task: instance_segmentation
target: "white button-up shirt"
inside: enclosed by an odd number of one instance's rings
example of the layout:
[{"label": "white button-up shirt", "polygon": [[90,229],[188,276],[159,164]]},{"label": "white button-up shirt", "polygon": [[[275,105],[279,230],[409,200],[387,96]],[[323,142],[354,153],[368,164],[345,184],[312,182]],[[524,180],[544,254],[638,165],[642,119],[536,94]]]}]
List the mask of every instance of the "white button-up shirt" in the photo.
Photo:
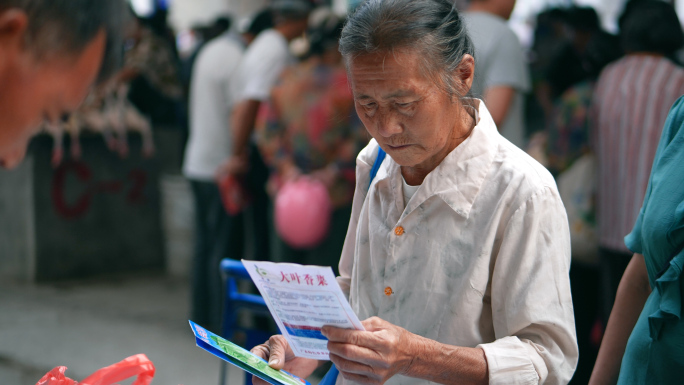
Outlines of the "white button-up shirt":
[{"label": "white button-up shirt", "polygon": [[[567,384],[575,370],[578,355],[569,280],[570,244],[567,217],[553,178],[541,165],[501,136],[484,104],[480,102],[478,123],[469,137],[449,154],[426,178],[409,202],[403,201],[401,168],[388,155],[369,189],[370,171],[379,150],[374,140],[358,155],[356,189],[351,220],[341,258],[339,282],[360,319],[376,316],[416,334],[450,345],[483,348],[488,363],[490,384]],[[429,381],[397,375],[386,384],[425,384]],[[337,385],[352,383],[339,376]]]}]

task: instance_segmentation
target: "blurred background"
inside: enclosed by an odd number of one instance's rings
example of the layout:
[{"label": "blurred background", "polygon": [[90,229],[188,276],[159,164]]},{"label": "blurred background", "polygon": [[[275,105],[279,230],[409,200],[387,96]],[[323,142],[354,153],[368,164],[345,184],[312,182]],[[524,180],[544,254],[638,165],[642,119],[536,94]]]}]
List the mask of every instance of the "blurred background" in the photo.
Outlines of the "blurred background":
[{"label": "blurred background", "polygon": [[[33,384],[54,366],[68,365],[67,376],[80,380],[97,369],[137,353],[146,353],[157,367],[156,384],[218,384],[220,361],[196,347],[187,320],[194,315],[192,300],[193,262],[198,248],[197,198],[192,175],[182,172],[192,128],[192,95],[195,63],[212,41],[228,36],[244,46],[275,22],[256,18],[272,5],[270,0],[129,0],[134,21],[128,27],[124,66],[114,81],[92,92],[79,111],[58,127],[47,127],[31,144],[27,158],[17,170],[0,171],[0,382],[4,385]],[[284,71],[270,100],[262,103],[253,141],[263,159],[267,175],[261,185],[268,198],[239,206],[241,226],[223,235],[240,241],[238,257],[336,266],[347,225],[354,183],[354,157],[369,139],[354,114],[344,72],[334,44],[345,15],[362,1],[320,0],[308,19],[308,32],[290,42],[294,69]],[[603,69],[635,51],[623,50],[625,35],[620,22],[629,0],[517,0],[507,24],[519,40],[530,85],[515,89],[522,95],[523,137],[518,143],[559,177],[584,155],[592,152],[593,128],[590,113],[595,87]],[[592,195],[597,187],[589,181],[592,170],[583,172],[569,188],[587,195],[571,207],[578,219],[572,234],[589,248],[573,256],[573,291],[581,353],[575,384],[587,383],[606,320],[605,294],[622,271],[606,278],[600,255]],[[281,186],[291,171],[281,165],[292,164],[298,174],[313,175],[327,186],[331,214],[325,239],[303,246],[284,238],[274,222],[274,202]],[[313,136],[311,127],[291,129],[302,123],[297,117],[276,115],[274,107],[293,102],[295,114],[310,114],[312,110],[302,107],[315,95],[331,95],[333,115],[346,117],[332,124],[328,118]],[[679,48],[663,54],[680,71],[682,52]],[[227,383],[242,383],[242,371],[229,369]],[[681,18],[684,12],[684,0],[667,1]],[[324,68],[324,84],[307,88],[301,85],[321,77]],[[256,225],[264,214],[270,224],[264,229]],[[467,0],[457,0],[463,11],[471,5]],[[208,306],[221,308],[218,300]]]}]

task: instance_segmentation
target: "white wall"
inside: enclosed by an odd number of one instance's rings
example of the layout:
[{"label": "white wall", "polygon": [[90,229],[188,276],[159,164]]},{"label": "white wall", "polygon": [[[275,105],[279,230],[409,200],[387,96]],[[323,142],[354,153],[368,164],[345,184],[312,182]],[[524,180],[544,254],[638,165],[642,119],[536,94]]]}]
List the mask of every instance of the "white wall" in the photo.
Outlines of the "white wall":
[{"label": "white wall", "polygon": [[228,0],[175,0],[170,4],[169,11],[169,22],[173,28],[177,31],[188,29],[196,24],[208,24],[214,21],[217,17],[228,13]]}]

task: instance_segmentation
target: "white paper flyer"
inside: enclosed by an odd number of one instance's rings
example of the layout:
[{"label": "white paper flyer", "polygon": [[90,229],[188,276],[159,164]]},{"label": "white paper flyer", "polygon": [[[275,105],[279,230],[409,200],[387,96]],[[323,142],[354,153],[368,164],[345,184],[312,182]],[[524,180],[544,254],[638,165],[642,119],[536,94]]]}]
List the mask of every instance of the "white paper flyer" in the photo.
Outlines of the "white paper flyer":
[{"label": "white paper flyer", "polygon": [[362,325],[336,281],[334,273],[330,267],[306,266],[296,264],[241,260],[264,299],[273,317],[296,356],[324,360],[329,360],[329,352],[327,348],[327,339],[321,334],[321,328],[325,325],[331,325],[341,328],[364,330]]}]

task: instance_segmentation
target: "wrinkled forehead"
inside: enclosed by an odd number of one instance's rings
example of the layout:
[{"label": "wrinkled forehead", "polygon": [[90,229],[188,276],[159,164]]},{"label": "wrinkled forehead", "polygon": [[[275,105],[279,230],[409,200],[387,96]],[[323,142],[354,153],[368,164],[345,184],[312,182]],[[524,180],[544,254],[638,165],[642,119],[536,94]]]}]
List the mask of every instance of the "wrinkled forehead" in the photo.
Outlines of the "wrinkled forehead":
[{"label": "wrinkled forehead", "polygon": [[345,62],[348,73],[352,76],[364,73],[372,73],[376,75],[391,76],[411,76],[417,73],[424,74],[422,70],[426,65],[426,61],[418,50],[409,48],[397,48],[399,49],[386,50],[367,53],[360,53],[353,56],[345,57]]},{"label": "wrinkled forehead", "polygon": [[394,50],[377,52],[357,55],[347,60],[347,67],[351,87],[356,99],[368,97],[381,98],[399,97],[419,92],[434,85],[432,80],[424,74],[421,56],[412,50]]},{"label": "wrinkled forehead", "polygon": [[415,47],[395,47],[370,51],[362,51],[351,54],[343,55],[343,58],[348,70],[352,64],[360,59],[363,61],[373,59],[384,61],[389,57],[393,58],[397,61],[405,61],[403,62],[414,60],[419,58],[424,55],[421,50]]}]

